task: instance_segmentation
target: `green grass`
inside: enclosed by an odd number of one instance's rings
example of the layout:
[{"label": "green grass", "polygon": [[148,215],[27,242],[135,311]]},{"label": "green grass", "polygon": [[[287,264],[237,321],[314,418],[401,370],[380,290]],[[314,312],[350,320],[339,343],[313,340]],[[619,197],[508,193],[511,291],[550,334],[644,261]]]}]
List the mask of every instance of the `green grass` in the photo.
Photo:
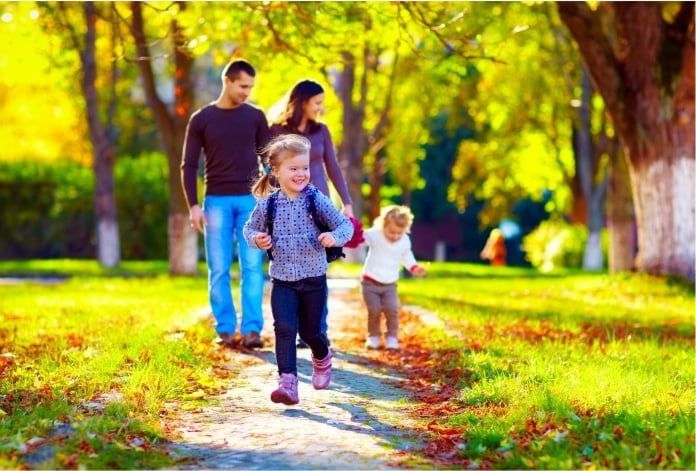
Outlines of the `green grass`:
[{"label": "green grass", "polygon": [[[399,285],[402,301],[436,310],[449,324],[443,331],[429,332],[426,340],[433,349],[457,349],[464,374],[457,399],[460,411],[447,419],[447,425],[463,429],[466,446],[459,453],[482,464],[513,468],[694,468],[694,287],[676,281],[637,275],[612,276],[569,271],[551,276],[525,269],[458,264],[431,264],[426,279],[403,279]],[[201,391],[215,391],[224,382],[211,372],[213,331],[208,320],[196,320],[196,313],[207,310],[206,278],[169,278],[166,262],[125,262],[116,270],[103,270],[93,261],[46,261],[0,262],[0,276],[56,275],[70,277],[54,287],[31,283],[0,287],[0,468],[35,466],[36,455],[24,451],[33,438],[47,438],[54,451],[41,468],[156,468],[176,465],[163,449],[165,403],[179,401],[183,407],[197,406]],[[84,406],[112,390],[123,396],[100,411]],[[331,264],[331,275],[353,277],[360,273],[359,264]],[[67,438],[50,436],[64,427],[72,431]]]},{"label": "green grass", "polygon": [[692,285],[645,275],[610,275],[570,272],[548,277],[531,270],[459,264],[432,264],[425,279],[403,279],[398,286],[402,301],[432,309],[445,319],[448,327],[427,337],[432,348],[460,350],[458,366],[465,371],[457,401],[461,411],[448,419],[448,425],[463,429],[466,445],[459,455],[500,468],[579,468],[587,466],[607,468],[694,468],[694,293]]},{"label": "green grass", "polygon": [[[95,277],[131,277],[163,275],[168,272],[168,262],[163,260],[159,261],[123,261],[117,267],[110,269],[103,268],[96,260],[59,259],[38,259],[40,260],[22,260],[0,261],[0,275],[9,277],[16,276],[52,276],[61,277],[72,276]],[[206,273],[206,264],[202,262],[198,266],[198,271],[201,275]]]},{"label": "green grass", "polygon": [[[170,466],[175,462],[160,445],[164,437],[160,419],[166,401],[183,401],[185,406],[195,403],[196,391],[215,391],[224,383],[209,368],[214,362],[213,331],[208,320],[197,315],[207,308],[206,280],[204,276],[193,278],[172,278],[166,275],[167,265],[163,262],[131,262],[114,271],[101,270],[94,262],[84,261],[0,262],[0,274],[76,275],[55,286],[46,286],[34,283],[0,287],[0,468],[22,467],[35,458],[23,448],[34,438],[49,438],[43,448],[54,447],[55,451],[40,467],[57,468],[84,466],[91,468],[148,468]],[[121,393],[103,409],[85,406],[109,391]],[[49,437],[63,426],[72,430],[68,438]]]}]

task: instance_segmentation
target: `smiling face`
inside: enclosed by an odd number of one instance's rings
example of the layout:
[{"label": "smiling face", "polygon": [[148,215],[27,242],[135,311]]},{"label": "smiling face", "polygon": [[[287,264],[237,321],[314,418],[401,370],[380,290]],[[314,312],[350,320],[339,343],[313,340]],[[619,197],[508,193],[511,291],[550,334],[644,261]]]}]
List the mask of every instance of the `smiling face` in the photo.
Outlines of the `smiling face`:
[{"label": "smiling face", "polygon": [[273,168],[273,173],[281,189],[288,197],[293,198],[297,196],[308,184],[310,180],[309,161],[309,153],[296,153],[296,154],[284,157],[278,166]]},{"label": "smiling face", "polygon": [[244,103],[248,98],[255,83],[255,78],[242,71],[238,74],[237,78],[233,80],[227,76],[224,78],[225,84],[225,89],[228,97],[234,106],[238,106]]},{"label": "smiling face", "polygon": [[316,121],[317,119],[323,112],[324,92],[313,96],[303,103],[302,107],[303,117],[308,120],[312,120]]}]

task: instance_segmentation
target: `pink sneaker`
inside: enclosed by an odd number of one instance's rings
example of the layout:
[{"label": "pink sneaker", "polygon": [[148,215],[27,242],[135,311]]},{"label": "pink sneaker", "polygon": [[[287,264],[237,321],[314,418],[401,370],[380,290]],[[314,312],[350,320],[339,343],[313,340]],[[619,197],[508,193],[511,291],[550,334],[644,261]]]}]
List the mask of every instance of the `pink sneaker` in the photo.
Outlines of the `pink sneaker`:
[{"label": "pink sneaker", "polygon": [[295,405],[299,403],[298,388],[298,378],[293,374],[285,373],[280,375],[278,388],[271,393],[271,401],[275,403],[282,403],[288,405]]},{"label": "pink sneaker", "polygon": [[329,353],[324,359],[320,360],[312,359],[313,368],[312,381],[313,387],[318,390],[328,388],[331,380],[332,369],[332,365],[331,361],[333,356],[331,349],[329,349]]}]

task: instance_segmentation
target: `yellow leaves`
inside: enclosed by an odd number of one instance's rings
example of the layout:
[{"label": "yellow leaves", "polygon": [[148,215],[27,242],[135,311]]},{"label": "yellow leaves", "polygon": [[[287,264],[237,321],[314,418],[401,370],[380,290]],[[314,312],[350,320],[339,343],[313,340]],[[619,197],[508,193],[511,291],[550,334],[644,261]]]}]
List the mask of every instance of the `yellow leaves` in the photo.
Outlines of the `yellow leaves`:
[{"label": "yellow leaves", "polygon": [[85,129],[81,127],[79,103],[67,90],[63,74],[66,70],[59,70],[46,57],[51,56],[60,61],[65,69],[70,68],[69,51],[61,51],[59,59],[55,54],[50,36],[37,27],[38,11],[29,3],[12,5],[14,14],[5,12],[12,20],[11,28],[0,27],[0,89],[7,93],[0,93],[0,112],[5,117],[3,125],[0,129],[0,146],[3,150],[2,159],[11,161],[29,158],[41,160],[50,160],[67,157],[82,160],[90,153],[85,144]]}]

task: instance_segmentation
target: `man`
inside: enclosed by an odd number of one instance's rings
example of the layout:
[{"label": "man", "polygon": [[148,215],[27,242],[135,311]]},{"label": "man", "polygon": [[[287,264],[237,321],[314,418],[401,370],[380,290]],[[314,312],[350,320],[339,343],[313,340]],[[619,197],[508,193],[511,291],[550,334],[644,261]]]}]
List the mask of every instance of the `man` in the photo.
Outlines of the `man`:
[{"label": "man", "polygon": [[[248,348],[260,348],[264,346],[260,336],[263,326],[262,306],[263,286],[263,251],[248,247],[242,233],[243,227],[255,205],[255,200],[250,191],[251,185],[259,176],[259,154],[270,138],[266,117],[261,110],[245,103],[255,82],[256,71],[247,61],[237,60],[226,65],[222,75],[223,88],[217,100],[203,107],[191,116],[187,129],[181,168],[183,189],[190,209],[190,219],[192,227],[205,235],[205,249],[209,270],[208,285],[210,304],[217,323],[218,341],[228,347],[237,344],[236,331],[237,318],[230,289],[230,270],[232,262],[232,245],[235,238],[241,273],[242,345]],[[197,169],[201,148],[205,156],[205,190],[204,210],[199,206],[197,196]]]}]

